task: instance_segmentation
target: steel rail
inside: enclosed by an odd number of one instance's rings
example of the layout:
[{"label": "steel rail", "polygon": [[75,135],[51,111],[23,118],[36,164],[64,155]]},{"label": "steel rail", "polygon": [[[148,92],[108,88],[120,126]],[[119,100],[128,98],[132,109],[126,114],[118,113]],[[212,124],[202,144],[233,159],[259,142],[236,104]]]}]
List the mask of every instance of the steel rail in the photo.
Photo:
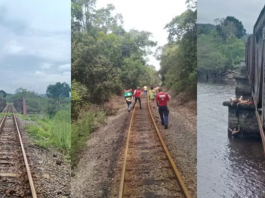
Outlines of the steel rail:
[{"label": "steel rail", "polygon": [[6,119],[6,114],[8,113],[5,113],[5,114],[1,121],[0,126],[0,130],[2,130],[3,125]]},{"label": "steel rail", "polygon": [[177,168],[169,152],[165,143],[157,126],[154,118],[150,107],[150,103],[148,99],[148,106],[149,112],[150,114],[154,125],[157,133],[159,137],[161,143],[163,147],[165,152],[166,152],[167,157],[172,167],[177,178],[184,193],[186,197],[187,198],[191,198],[191,197],[183,180],[180,173]]},{"label": "steel rail", "polygon": [[[7,106],[3,109],[2,113],[4,113],[4,115],[1,121],[0,126],[0,130],[2,130],[2,128],[6,119],[6,116],[8,112],[8,106]],[[6,110],[5,111],[5,109],[6,109]]]},{"label": "steel rail", "polygon": [[123,196],[124,187],[124,183],[126,168],[127,156],[129,144],[131,129],[132,124],[135,110],[135,108],[133,108],[133,111],[131,116],[130,123],[128,131],[126,145],[124,159],[122,171],[121,178],[121,180],[119,192],[119,198],[122,198]]},{"label": "steel rail", "polygon": [[[149,112],[151,117],[157,133],[159,137],[161,143],[169,161],[173,169],[181,188],[186,198],[191,198],[191,197],[183,180],[172,158],[165,144],[153,117],[150,107],[149,101],[147,98],[148,102],[148,106]],[[121,198],[123,197],[124,187],[124,183],[126,168],[127,156],[129,145],[130,136],[131,132],[131,128],[134,116],[135,109],[134,107],[132,114],[128,131],[126,145],[124,158],[122,171],[121,178],[120,186],[119,191],[119,198]]]},{"label": "steel rail", "polygon": [[33,198],[37,198],[37,196],[33,180],[30,169],[27,158],[23,143],[22,139],[18,125],[15,114],[14,115],[13,108],[11,111],[14,122],[15,122],[17,133],[19,137],[21,149],[22,152],[25,165],[27,174],[28,176],[30,187],[32,195]]}]

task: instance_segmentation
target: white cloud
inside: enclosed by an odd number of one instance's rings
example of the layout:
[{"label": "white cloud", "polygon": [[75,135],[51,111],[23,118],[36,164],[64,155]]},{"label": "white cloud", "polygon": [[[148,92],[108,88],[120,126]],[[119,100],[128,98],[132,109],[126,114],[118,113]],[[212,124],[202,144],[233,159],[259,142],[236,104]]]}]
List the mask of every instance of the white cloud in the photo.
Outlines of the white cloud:
[{"label": "white cloud", "polygon": [[60,65],[58,68],[61,70],[70,70],[71,68],[71,64],[63,64],[65,65]]},{"label": "white cloud", "polygon": [[18,43],[16,40],[12,40],[6,45],[6,50],[4,51],[8,54],[18,54],[22,51],[23,51],[24,48],[19,44]]},{"label": "white cloud", "polygon": [[50,69],[53,64],[49,63],[43,63],[41,66],[42,69]]},{"label": "white cloud", "polygon": [[249,0],[241,1],[243,0],[223,1],[203,0],[199,0],[198,3],[198,9],[197,22],[200,23],[208,23],[215,24],[214,19],[219,18],[224,18],[227,16],[233,16],[239,20],[243,23],[243,25],[247,31],[247,33],[252,33],[253,31],[253,27],[259,15],[259,14],[264,6],[264,0]]},{"label": "white cloud", "polygon": [[63,75],[66,76],[70,76],[71,74],[71,72],[67,71],[69,72],[63,72]]},{"label": "white cloud", "polygon": [[[65,69],[59,70],[57,66],[72,62],[71,61],[71,8],[71,1],[59,0],[50,0],[42,1],[28,0],[26,1],[16,0],[10,1],[1,1],[0,6],[7,10],[6,12],[0,12],[1,17],[0,22],[0,64],[1,72],[0,85],[2,89],[9,93],[13,93],[17,88],[21,87],[35,91],[39,93],[45,93],[46,89],[49,84],[53,84],[57,82],[71,82],[71,77],[70,73],[62,73],[70,70]],[[40,7],[43,9],[38,9]]]},{"label": "white cloud", "polygon": [[40,77],[46,76],[45,72],[41,71],[36,71],[34,74],[37,76],[42,76]]},{"label": "white cloud", "polygon": [[24,36],[19,37],[20,41],[23,45],[25,49],[23,52],[24,55],[28,55],[38,57],[36,58],[44,59],[48,62],[50,63],[57,62],[70,62],[71,52],[71,42],[70,37],[62,35],[59,36],[55,34],[48,36],[44,35],[40,36],[37,35],[33,36]]}]

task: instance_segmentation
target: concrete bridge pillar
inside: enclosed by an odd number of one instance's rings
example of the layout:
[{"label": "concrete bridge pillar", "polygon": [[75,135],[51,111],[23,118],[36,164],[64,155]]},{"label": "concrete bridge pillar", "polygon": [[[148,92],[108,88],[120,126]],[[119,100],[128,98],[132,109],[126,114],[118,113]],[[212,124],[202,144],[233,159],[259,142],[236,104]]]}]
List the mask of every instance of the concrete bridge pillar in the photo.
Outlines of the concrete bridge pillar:
[{"label": "concrete bridge pillar", "polygon": [[240,133],[236,136],[240,136],[244,138],[260,138],[260,132],[255,113],[255,108],[253,104],[252,105],[246,104],[239,104],[238,106],[235,104],[232,105],[230,101],[224,101],[223,105],[228,107],[228,136],[230,137],[232,136],[232,132],[235,128],[236,132],[240,127]]},{"label": "concrete bridge pillar", "polygon": [[[232,131],[239,131],[236,135],[236,136],[247,137],[245,138],[254,137],[260,137],[260,133],[258,124],[255,112],[255,108],[253,104],[233,104],[232,105],[230,101],[224,101],[223,105],[228,107],[228,136],[231,137],[232,135]],[[241,72],[240,76],[238,76],[234,77],[236,81],[236,86],[235,91],[236,99],[243,95],[243,100],[248,100],[252,101],[252,89],[250,85],[249,80],[247,76],[247,70],[246,66],[244,62],[241,62]]]}]

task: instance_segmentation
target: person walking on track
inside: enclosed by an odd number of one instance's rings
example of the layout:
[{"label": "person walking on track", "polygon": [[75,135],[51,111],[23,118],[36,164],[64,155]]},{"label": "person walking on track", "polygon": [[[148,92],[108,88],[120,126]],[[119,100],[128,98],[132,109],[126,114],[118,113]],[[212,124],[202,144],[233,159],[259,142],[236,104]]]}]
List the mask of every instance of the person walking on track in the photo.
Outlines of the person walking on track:
[{"label": "person walking on track", "polygon": [[133,106],[134,109],[134,107],[137,102],[138,99],[139,101],[140,109],[142,109],[141,106],[141,98],[140,100],[141,92],[140,87],[137,87],[137,88],[134,92],[133,96],[135,97],[135,102]]},{"label": "person walking on track", "polygon": [[130,112],[131,108],[131,106],[133,99],[132,89],[128,90],[124,90],[124,96],[126,100],[126,102],[128,106],[128,112]]},{"label": "person walking on track", "polygon": [[145,86],[143,87],[145,95],[147,95],[147,86]]},{"label": "person walking on track", "polygon": [[[154,88],[155,92],[155,98],[159,93],[159,86],[158,85]],[[158,107],[158,102],[157,105]]]},{"label": "person walking on track", "polygon": [[152,108],[154,109],[155,108],[154,104],[155,96],[155,91],[152,86],[151,89],[149,92],[149,98],[152,102]]},{"label": "person walking on track", "polygon": [[168,127],[168,119],[169,111],[167,105],[167,103],[170,99],[169,95],[167,93],[163,93],[162,90],[162,88],[161,87],[157,90],[159,90],[159,92],[156,96],[156,100],[159,110],[159,112],[161,120],[161,124],[165,126],[165,129],[169,128]]}]

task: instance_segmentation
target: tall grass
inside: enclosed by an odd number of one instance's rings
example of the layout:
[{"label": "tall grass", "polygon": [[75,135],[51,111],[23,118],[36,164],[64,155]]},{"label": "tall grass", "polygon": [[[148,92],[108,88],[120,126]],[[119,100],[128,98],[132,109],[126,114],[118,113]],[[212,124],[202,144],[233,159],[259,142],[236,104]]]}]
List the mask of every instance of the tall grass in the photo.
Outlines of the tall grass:
[{"label": "tall grass", "polygon": [[68,157],[71,146],[71,112],[68,110],[61,110],[56,113],[54,117],[52,117],[41,115],[35,116],[31,119],[36,121],[35,123],[29,124],[26,125],[25,128],[33,139],[36,144],[44,148],[54,147],[64,152],[64,154]]},{"label": "tall grass", "polygon": [[58,111],[56,114],[51,120],[50,133],[51,131],[51,139],[54,145],[55,145],[60,148],[67,150],[69,150],[71,147],[71,112],[66,110],[61,110],[63,111]]},{"label": "tall grass", "polygon": [[93,132],[98,126],[100,123],[104,123],[105,121],[105,115],[103,111],[99,111],[95,113],[93,110],[87,110],[87,111],[80,113],[78,120],[76,120],[73,124],[72,122],[71,141],[71,149],[70,153],[71,159],[71,164],[72,168],[76,166],[78,162],[79,158],[79,154],[86,148],[86,141],[88,140],[89,134]]}]

